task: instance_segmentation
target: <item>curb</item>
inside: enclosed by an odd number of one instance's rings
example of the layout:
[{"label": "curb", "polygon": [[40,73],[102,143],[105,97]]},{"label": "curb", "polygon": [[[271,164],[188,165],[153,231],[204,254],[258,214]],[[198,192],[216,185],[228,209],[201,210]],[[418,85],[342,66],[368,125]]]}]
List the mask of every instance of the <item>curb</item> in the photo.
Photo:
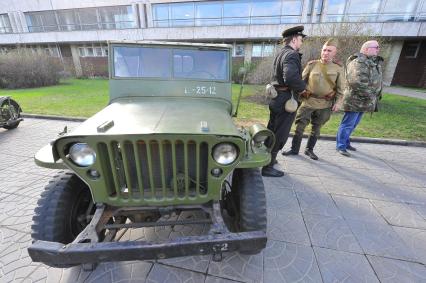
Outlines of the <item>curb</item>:
[{"label": "curb", "polygon": [[[426,148],[426,142],[420,141],[416,141],[393,139],[372,138],[362,137],[351,137],[351,141],[356,142],[363,143],[380,144],[393,145],[404,146],[421,147]],[[22,113],[21,116],[25,118],[32,118],[54,120],[58,120],[78,122],[84,122],[87,118],[80,117],[76,117],[58,116],[50,115],[28,114]],[[332,141],[336,140],[335,136],[327,135],[321,135],[320,139],[325,140]],[[303,137],[307,138],[309,136],[304,133]],[[293,137],[293,135],[291,132],[290,136]]]}]

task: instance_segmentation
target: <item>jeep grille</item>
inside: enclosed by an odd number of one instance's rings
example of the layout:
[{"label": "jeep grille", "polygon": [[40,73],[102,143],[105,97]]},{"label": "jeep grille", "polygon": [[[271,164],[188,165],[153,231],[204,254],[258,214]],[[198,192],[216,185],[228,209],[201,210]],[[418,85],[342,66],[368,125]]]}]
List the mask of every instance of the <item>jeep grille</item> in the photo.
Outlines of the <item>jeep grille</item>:
[{"label": "jeep grille", "polygon": [[191,141],[150,139],[146,140],[101,142],[97,145],[103,173],[107,186],[109,197],[139,200],[160,200],[202,196],[208,194],[208,184],[207,180],[209,153],[208,143]]}]

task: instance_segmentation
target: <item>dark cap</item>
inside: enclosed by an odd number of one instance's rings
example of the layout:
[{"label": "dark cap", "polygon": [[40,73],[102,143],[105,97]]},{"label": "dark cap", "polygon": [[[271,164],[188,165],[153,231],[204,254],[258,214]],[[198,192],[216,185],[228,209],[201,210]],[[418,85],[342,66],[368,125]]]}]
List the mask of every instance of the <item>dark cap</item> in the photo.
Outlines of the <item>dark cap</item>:
[{"label": "dark cap", "polygon": [[283,31],[282,34],[283,38],[289,37],[290,36],[299,35],[303,37],[306,37],[306,35],[302,33],[304,29],[304,26],[297,26],[290,28]]}]

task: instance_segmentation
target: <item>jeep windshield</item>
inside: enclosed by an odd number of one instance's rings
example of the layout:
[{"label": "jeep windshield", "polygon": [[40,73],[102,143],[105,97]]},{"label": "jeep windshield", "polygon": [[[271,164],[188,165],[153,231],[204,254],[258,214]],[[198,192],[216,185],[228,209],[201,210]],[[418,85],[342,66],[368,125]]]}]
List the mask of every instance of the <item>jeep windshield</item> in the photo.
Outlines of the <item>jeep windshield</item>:
[{"label": "jeep windshield", "polygon": [[114,68],[114,77],[125,78],[148,78],[171,79],[208,80],[217,81],[229,81],[229,59],[227,50],[217,50],[198,48],[187,48],[147,47],[118,46],[113,48]]}]

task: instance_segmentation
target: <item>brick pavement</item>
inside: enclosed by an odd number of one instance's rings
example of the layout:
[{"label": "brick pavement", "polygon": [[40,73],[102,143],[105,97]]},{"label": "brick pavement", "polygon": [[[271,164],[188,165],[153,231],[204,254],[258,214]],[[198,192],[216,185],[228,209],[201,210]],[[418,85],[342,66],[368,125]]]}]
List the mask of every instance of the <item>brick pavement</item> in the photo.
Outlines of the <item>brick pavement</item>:
[{"label": "brick pavement", "polygon": [[[229,252],[221,263],[211,261],[211,256],[202,256],[179,258],[156,261],[137,261],[100,264],[93,272],[85,272],[79,267],[64,269],[50,268],[42,264],[31,262],[26,249],[31,243],[30,232],[31,218],[39,194],[55,171],[36,167],[32,159],[33,154],[67,125],[72,128],[79,124],[74,122],[54,121],[27,118],[16,130],[8,131],[0,129],[0,282],[205,282],[209,283],[230,282],[384,282],[426,282],[426,148],[365,144],[354,144],[359,149],[350,159],[336,154],[333,142],[320,141],[316,151],[321,160],[313,161],[302,155],[278,160],[287,173],[283,178],[265,178],[268,207],[268,247],[260,254],[251,257]],[[134,234],[128,233],[122,239],[159,238],[202,233],[204,227],[182,227],[173,229],[148,229]]]}]

